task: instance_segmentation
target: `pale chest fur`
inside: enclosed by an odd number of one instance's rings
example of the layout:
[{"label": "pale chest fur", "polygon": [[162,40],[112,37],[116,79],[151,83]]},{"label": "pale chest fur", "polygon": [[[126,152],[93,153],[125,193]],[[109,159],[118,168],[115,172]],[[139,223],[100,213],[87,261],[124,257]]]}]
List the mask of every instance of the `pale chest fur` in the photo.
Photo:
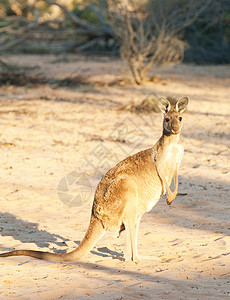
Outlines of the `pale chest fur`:
[{"label": "pale chest fur", "polygon": [[184,150],[182,144],[173,143],[173,144],[168,145],[164,150],[162,154],[162,160],[164,172],[165,177],[169,185],[170,185],[172,178],[173,177],[177,167],[178,167],[182,159]]}]

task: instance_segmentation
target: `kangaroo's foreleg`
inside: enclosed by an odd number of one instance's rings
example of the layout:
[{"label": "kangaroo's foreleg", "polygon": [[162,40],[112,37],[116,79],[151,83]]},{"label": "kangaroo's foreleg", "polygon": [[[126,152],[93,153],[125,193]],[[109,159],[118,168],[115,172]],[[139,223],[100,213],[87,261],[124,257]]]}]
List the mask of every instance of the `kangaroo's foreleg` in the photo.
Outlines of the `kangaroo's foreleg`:
[{"label": "kangaroo's foreleg", "polygon": [[[172,204],[170,203],[174,200],[172,191],[171,191],[169,186],[167,182],[165,177],[163,167],[162,169],[161,164],[159,161],[156,165],[158,174],[162,182],[162,186],[163,194],[165,193],[165,188],[167,192],[167,195],[167,204]],[[168,202],[171,202],[169,203]]]},{"label": "kangaroo's foreleg", "polygon": [[168,205],[170,205],[175,198],[176,198],[178,190],[178,167],[177,167],[174,174],[174,192],[169,195],[168,193],[167,196],[167,200],[166,200]]}]

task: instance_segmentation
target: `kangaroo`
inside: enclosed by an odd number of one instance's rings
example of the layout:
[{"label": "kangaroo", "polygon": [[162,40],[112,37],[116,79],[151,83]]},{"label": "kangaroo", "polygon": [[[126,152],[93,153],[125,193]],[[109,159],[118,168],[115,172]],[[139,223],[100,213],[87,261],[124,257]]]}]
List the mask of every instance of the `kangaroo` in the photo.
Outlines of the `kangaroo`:
[{"label": "kangaroo", "polygon": [[[163,194],[167,193],[167,203],[169,206],[176,197],[178,188],[178,170],[183,154],[183,147],[180,140],[180,135],[182,127],[182,113],[186,110],[189,98],[185,97],[180,100],[169,97],[159,99],[159,107],[164,115],[162,136],[153,147],[128,157],[107,172],[98,185],[95,193],[90,222],[88,229],[78,248],[71,252],[63,254],[29,250],[18,250],[1,254],[0,257],[17,256],[23,255],[46,260],[62,262],[63,261],[77,261],[91,250],[106,231],[114,231],[119,234],[124,230],[126,231],[126,245],[125,260],[132,260],[138,264],[139,258],[137,250],[137,240],[139,224],[143,214],[151,210]],[[170,189],[170,184],[174,177],[174,193]]]}]

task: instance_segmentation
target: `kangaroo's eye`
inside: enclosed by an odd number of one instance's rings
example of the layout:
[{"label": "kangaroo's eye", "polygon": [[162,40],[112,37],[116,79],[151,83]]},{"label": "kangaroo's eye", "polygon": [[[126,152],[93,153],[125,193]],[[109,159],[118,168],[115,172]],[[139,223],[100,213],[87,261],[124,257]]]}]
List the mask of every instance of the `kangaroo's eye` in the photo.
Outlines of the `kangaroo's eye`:
[{"label": "kangaroo's eye", "polygon": [[165,121],[168,122],[169,122],[169,118],[165,118]]},{"label": "kangaroo's eye", "polygon": [[179,121],[182,121],[182,117],[179,117]]}]

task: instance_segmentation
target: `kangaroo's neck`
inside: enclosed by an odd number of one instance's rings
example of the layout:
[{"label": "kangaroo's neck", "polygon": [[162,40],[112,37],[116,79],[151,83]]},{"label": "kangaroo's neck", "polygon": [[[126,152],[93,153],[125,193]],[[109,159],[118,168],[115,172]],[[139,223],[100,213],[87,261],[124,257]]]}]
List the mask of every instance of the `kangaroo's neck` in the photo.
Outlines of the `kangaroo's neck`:
[{"label": "kangaroo's neck", "polygon": [[164,131],[160,139],[160,144],[164,147],[165,147],[171,144],[178,144],[180,141],[180,133],[176,134],[165,134]]}]

